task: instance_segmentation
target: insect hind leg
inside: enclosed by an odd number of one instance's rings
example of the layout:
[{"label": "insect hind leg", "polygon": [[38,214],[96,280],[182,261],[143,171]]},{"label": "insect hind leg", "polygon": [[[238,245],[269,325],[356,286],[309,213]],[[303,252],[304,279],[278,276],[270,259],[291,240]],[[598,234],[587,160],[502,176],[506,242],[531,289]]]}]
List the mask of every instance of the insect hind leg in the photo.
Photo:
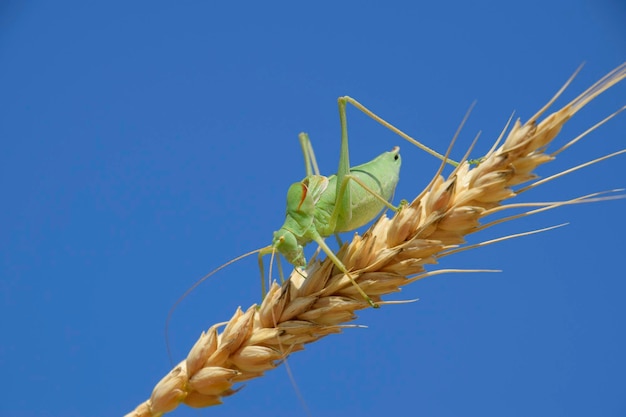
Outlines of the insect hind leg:
[{"label": "insect hind leg", "polygon": [[313,175],[320,175],[320,172],[317,163],[313,148],[310,140],[308,134],[303,132],[299,134],[299,140],[302,150],[304,158],[305,163],[306,177]]},{"label": "insect hind leg", "polygon": [[338,98],[341,108],[345,109],[345,104],[349,103],[366,115],[393,132],[414,145],[431,155],[455,167],[459,165],[459,163],[450,159],[421,143],[380,117],[353,98],[348,96],[343,96]]}]

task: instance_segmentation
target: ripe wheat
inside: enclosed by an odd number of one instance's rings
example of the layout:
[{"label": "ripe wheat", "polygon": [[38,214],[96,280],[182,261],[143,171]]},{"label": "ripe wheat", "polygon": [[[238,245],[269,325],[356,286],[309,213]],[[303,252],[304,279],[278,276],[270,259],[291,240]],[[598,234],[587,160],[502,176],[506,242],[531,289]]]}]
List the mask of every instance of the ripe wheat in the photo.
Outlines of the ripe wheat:
[{"label": "ripe wheat", "polygon": [[[554,159],[556,155],[623,110],[626,105],[555,152],[547,153],[546,148],[557,135],[565,122],[593,99],[626,77],[626,62],[604,77],[562,108],[539,120],[572,80],[566,83],[550,102],[525,123],[515,122],[500,146],[495,145],[475,166],[467,162],[461,164],[445,179],[441,174],[443,166],[423,192],[392,218],[382,217],[362,236],[355,236],[351,242],[340,249],[337,255],[366,293],[376,302],[384,304],[381,297],[419,279],[445,272],[468,272],[453,270],[426,271],[425,266],[435,264],[441,257],[478,246],[464,246],[465,236],[495,224],[563,205],[599,200],[600,193],[561,202],[515,204],[503,205],[502,202],[532,188],[582,167],[626,152],[622,150],[517,189],[513,187],[536,180],[535,168]],[[205,407],[220,404],[221,398],[235,393],[234,384],[255,378],[272,369],[290,354],[303,349],[305,345],[333,333],[340,333],[346,322],[355,319],[355,311],[369,306],[346,277],[328,260],[310,262],[304,274],[294,272],[282,287],[274,283],[261,305],[249,307],[245,312],[239,308],[220,333],[216,324],[202,334],[185,359],[177,365],[155,387],[150,398],[130,413],[126,417],[160,416],[175,409],[181,403],[194,407]],[[529,211],[481,225],[481,219],[503,209],[527,207]]]}]

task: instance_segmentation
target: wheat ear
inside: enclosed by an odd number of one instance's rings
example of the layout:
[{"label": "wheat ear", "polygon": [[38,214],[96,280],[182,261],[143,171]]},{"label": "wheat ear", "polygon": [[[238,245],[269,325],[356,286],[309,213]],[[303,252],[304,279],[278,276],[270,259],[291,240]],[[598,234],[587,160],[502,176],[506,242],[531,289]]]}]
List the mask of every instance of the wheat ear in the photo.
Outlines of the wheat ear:
[{"label": "wheat ear", "polygon": [[[351,242],[340,249],[337,256],[351,272],[363,290],[376,302],[381,302],[381,296],[398,291],[400,287],[419,279],[449,271],[443,270],[426,272],[425,265],[435,264],[440,257],[475,246],[458,247],[465,242],[464,236],[494,224],[562,205],[597,200],[597,194],[563,202],[501,205],[503,201],[544,182],[538,181],[516,191],[512,187],[535,180],[535,167],[554,159],[556,153],[573,144],[579,137],[551,155],[546,152],[546,147],[555,138],[566,121],[593,99],[626,77],[625,62],[559,110],[538,121],[572,80],[573,76],[548,104],[524,124],[517,119],[501,146],[493,148],[475,167],[466,162],[461,164],[446,178],[437,173],[426,189],[392,218],[382,217],[362,236],[355,236]],[[310,262],[305,272],[306,279],[299,273],[292,273],[290,279],[281,286],[274,283],[260,307],[253,305],[244,312],[240,307],[219,334],[217,324],[203,332],[184,360],[174,367],[155,387],[150,398],[126,416],[159,416],[173,410],[181,403],[194,407],[205,407],[220,404],[221,398],[236,393],[232,385],[258,377],[274,368],[290,354],[303,349],[305,345],[332,333],[339,333],[346,322],[355,319],[355,311],[369,307],[347,277],[339,271],[330,260]],[[480,226],[480,220],[487,215],[509,208],[536,207],[540,208]],[[581,136],[620,112],[625,106]],[[591,162],[596,162],[626,151],[622,151]]]}]

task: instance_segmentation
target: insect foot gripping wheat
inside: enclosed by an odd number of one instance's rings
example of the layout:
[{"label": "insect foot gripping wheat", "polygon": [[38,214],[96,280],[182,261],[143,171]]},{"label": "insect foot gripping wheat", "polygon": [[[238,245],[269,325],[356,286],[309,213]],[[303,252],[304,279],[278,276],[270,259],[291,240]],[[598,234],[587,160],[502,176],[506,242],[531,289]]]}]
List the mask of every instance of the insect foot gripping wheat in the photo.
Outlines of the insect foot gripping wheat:
[{"label": "insect foot gripping wheat", "polygon": [[[457,251],[465,236],[503,220],[480,226],[483,217],[514,205],[503,206],[502,202],[528,189],[573,170],[565,171],[517,190],[512,187],[534,180],[536,167],[554,159],[555,155],[625,108],[621,109],[552,154],[546,153],[546,149],[568,119],[597,96],[626,77],[626,62],[610,73],[562,108],[539,121],[542,115],[571,81],[562,88],[551,101],[526,123],[516,121],[500,147],[492,149],[475,168],[468,163],[460,164],[447,179],[438,173],[426,189],[392,218],[382,217],[362,236],[357,236],[336,254],[365,292],[378,303],[383,295],[398,291],[401,286],[446,270],[425,272],[425,264],[435,264],[440,257]],[[171,411],[182,403],[196,408],[220,404],[222,398],[235,393],[234,385],[262,375],[290,354],[327,335],[340,332],[343,324],[355,318],[354,311],[369,307],[348,279],[330,260],[310,262],[306,271],[294,273],[282,287],[274,283],[260,307],[253,305],[245,311],[238,309],[220,334],[216,324],[202,334],[185,359],[157,384],[150,398],[126,416],[158,416]],[[595,200],[597,194],[563,202],[526,204],[526,207],[543,206],[523,215],[567,204]],[[594,163],[626,151],[623,150],[575,168]],[[522,215],[514,215],[504,220],[513,219]]]}]

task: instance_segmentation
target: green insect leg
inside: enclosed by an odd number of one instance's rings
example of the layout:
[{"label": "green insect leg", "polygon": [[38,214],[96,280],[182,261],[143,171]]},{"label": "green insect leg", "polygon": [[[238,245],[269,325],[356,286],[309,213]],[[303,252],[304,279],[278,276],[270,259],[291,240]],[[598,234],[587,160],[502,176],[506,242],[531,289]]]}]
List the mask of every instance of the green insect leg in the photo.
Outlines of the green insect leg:
[{"label": "green insect leg", "polygon": [[380,306],[371,299],[364,291],[355,280],[351,273],[347,269],[345,266],[334,253],[327,245],[322,237],[318,235],[319,236],[312,238],[320,247],[337,267],[338,269],[346,275],[362,297],[366,300],[369,305],[374,308],[379,308]]},{"label": "green insect leg", "polygon": [[302,150],[305,162],[306,177],[313,175],[320,175],[320,173],[312,146],[308,134],[303,132],[299,134],[299,140]]},{"label": "green insect leg", "polygon": [[414,139],[402,131],[380,117],[356,100],[348,96],[343,96],[338,99],[340,106],[340,110],[343,106],[344,116],[345,119],[345,107],[346,103],[349,103],[366,115],[377,122],[414,145],[431,155],[455,167],[460,165],[456,162],[447,158],[443,155],[430,148],[418,141]]}]

